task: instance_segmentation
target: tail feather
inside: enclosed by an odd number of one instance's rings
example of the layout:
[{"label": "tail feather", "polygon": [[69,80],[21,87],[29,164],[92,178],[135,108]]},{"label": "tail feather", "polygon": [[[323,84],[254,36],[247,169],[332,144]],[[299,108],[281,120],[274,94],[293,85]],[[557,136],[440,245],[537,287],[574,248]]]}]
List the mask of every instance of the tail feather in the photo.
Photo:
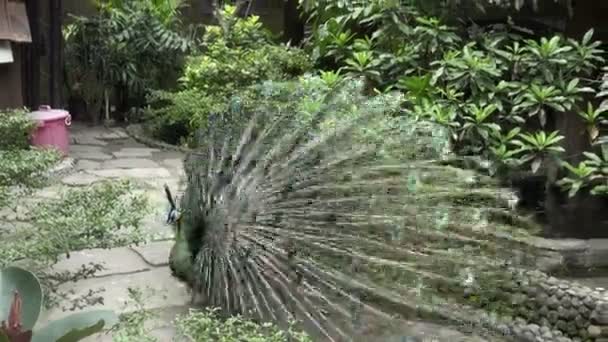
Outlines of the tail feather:
[{"label": "tail feather", "polygon": [[351,340],[377,321],[390,321],[396,317],[413,318],[423,309],[437,316],[469,324],[479,316],[479,312],[453,300],[451,295],[463,289],[458,273],[470,269],[487,276],[501,276],[496,270],[499,261],[514,257],[513,247],[487,240],[474,226],[480,222],[474,219],[465,224],[462,219],[483,211],[484,207],[476,202],[496,197],[490,190],[478,190],[455,174],[454,169],[441,165],[439,151],[433,160],[428,158],[430,146],[423,146],[425,159],[408,157],[397,158],[384,154],[400,147],[387,144],[390,139],[400,139],[401,147],[430,144],[434,133],[417,123],[405,134],[402,129],[382,128],[380,139],[370,142],[361,131],[377,118],[378,113],[372,110],[339,123],[335,129],[318,130],[330,108],[324,108],[304,125],[291,113],[272,116],[258,113],[244,126],[240,137],[208,135],[206,148],[189,156],[186,163],[188,186],[182,200],[183,228],[176,238],[185,242],[192,256],[190,268],[193,289],[205,298],[205,304],[223,308],[227,314],[239,313],[263,321],[272,321],[284,326],[295,319],[307,330],[322,340],[335,341]]}]

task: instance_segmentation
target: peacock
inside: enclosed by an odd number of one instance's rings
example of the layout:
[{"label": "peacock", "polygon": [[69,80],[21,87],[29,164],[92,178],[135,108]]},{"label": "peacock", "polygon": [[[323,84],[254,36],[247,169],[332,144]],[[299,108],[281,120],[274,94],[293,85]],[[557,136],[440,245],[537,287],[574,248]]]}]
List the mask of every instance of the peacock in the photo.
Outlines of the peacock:
[{"label": "peacock", "polygon": [[434,123],[401,112],[402,97],[392,92],[371,97],[361,95],[361,82],[351,81],[330,88],[316,78],[288,84],[264,84],[260,91],[262,101],[229,115],[212,117],[198,138],[197,149],[187,156],[183,164],[188,179],[178,209],[169,188],[165,188],[172,208],[167,220],[175,226],[175,244],[171,250],[170,265],[174,275],[190,284],[196,304],[220,308],[226,315],[239,314],[257,321],[271,321],[284,328],[294,321],[316,341],[384,341],[386,336],[404,336],[405,320],[432,320],[454,325],[461,330],[473,326],[480,340],[500,341],[509,338],[492,328],[493,310],[471,299],[471,292],[479,299],[492,292],[507,275],[505,269],[516,267],[524,269],[532,264],[514,246],[506,242],[487,238],[490,231],[497,232],[503,227],[514,230],[513,222],[502,219],[512,214],[507,196],[498,183],[487,175],[463,167],[463,159],[454,157],[449,150],[448,131]]}]

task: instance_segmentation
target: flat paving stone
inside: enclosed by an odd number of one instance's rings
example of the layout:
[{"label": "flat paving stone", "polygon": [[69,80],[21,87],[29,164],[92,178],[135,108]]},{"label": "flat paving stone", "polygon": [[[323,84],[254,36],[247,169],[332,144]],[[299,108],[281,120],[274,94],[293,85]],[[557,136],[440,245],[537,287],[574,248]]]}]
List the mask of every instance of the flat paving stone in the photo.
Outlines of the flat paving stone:
[{"label": "flat paving stone", "polygon": [[136,158],[126,158],[122,159],[115,159],[106,161],[101,165],[100,169],[115,169],[144,168],[160,168],[160,165],[153,161],[148,159]]},{"label": "flat paving stone", "polygon": [[61,198],[62,188],[62,187],[58,185],[53,185],[55,186],[46,187],[42,189],[40,189],[34,192],[33,195],[35,197],[47,199],[57,199]]},{"label": "flat paving stone", "polygon": [[66,177],[61,180],[62,183],[69,186],[85,186],[90,185],[103,179],[99,177],[91,174],[83,173],[77,173]]},{"label": "flat paving stone", "polygon": [[120,150],[112,153],[117,158],[127,158],[148,157],[152,157],[152,153],[161,151],[160,150],[152,148],[125,147]]},{"label": "flat paving stone", "polygon": [[108,145],[108,142],[94,137],[86,136],[82,136],[84,137],[75,137],[76,143],[78,145],[89,145],[100,146],[104,146]]},{"label": "flat paving stone", "polygon": [[75,153],[80,153],[97,152],[101,152],[105,149],[101,146],[97,146],[86,144],[76,144],[71,146],[70,147],[70,152]]},{"label": "flat paving stone", "polygon": [[17,218],[17,214],[15,210],[11,208],[0,208],[0,219],[7,221],[15,221]]},{"label": "flat paving stone", "polygon": [[74,252],[70,252],[70,258],[63,256],[58,263],[52,266],[52,270],[59,271],[74,271],[79,269],[84,265],[88,265],[92,263],[102,265],[105,269],[95,273],[94,277],[101,277],[116,274],[122,274],[138,272],[150,270],[150,265],[135,251],[128,247],[105,249],[90,249]]},{"label": "flat paving stone", "polygon": [[112,129],[110,132],[101,134],[98,138],[105,140],[117,140],[128,139],[129,137],[127,133],[120,129]]},{"label": "flat paving stone", "polygon": [[96,169],[100,168],[101,164],[100,162],[91,160],[81,159],[83,160],[79,160],[76,164],[76,169],[79,170],[87,170]]},{"label": "flat paving stone", "polygon": [[10,234],[20,232],[25,232],[30,231],[34,228],[33,227],[30,223],[24,222],[4,222],[0,221],[0,233],[8,233]]},{"label": "flat paving stone", "polygon": [[175,242],[171,241],[158,241],[143,246],[131,247],[131,249],[137,253],[144,261],[151,265],[156,267],[161,266],[167,266],[170,252],[171,248]]},{"label": "flat paving stone", "polygon": [[172,176],[170,172],[163,168],[134,168],[130,169],[115,169],[93,170],[87,171],[96,176],[107,178],[169,178]]},{"label": "flat paving stone", "polygon": [[608,266],[608,239],[589,239],[588,242],[589,249],[588,256],[589,259],[588,262],[592,267],[599,268],[603,268]]},{"label": "flat paving stone", "polygon": [[187,286],[172,276],[169,267],[160,267],[151,270],[129,274],[112,275],[100,278],[91,278],[72,283],[67,283],[60,286],[58,291],[71,293],[71,297],[56,307],[43,313],[37,323],[42,326],[52,320],[61,319],[77,311],[63,311],[61,307],[71,307],[71,300],[83,296],[94,290],[105,289],[100,295],[104,298],[103,304],[89,305],[83,311],[100,309],[107,310],[112,310],[118,313],[132,312],[138,309],[133,303],[129,303],[129,288],[142,290],[146,294],[148,289],[152,290],[152,295],[144,297],[144,308],[149,309],[158,309],[184,306],[190,304],[190,295]]},{"label": "flat paving stone", "polygon": [[77,159],[98,160],[106,160],[114,158],[111,155],[104,152],[105,150],[104,148],[99,146],[85,145],[74,145],[70,147],[70,156]]},{"label": "flat paving stone", "polygon": [[96,160],[98,161],[109,160],[113,158],[113,156],[107,153],[99,151],[92,151],[90,152],[83,152],[71,153],[70,155],[75,158],[77,159]]},{"label": "flat paving stone", "polygon": [[170,240],[174,238],[174,234],[173,229],[170,225],[166,224],[166,212],[158,212],[144,218],[141,223],[144,231],[145,231],[152,241],[163,241]]}]

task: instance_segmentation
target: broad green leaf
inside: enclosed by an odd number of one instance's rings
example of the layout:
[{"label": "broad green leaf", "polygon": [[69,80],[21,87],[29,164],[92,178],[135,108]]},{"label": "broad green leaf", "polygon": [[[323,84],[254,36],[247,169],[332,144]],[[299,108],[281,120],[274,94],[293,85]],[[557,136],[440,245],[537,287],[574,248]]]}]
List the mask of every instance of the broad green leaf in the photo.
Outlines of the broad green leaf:
[{"label": "broad green leaf", "polygon": [[534,174],[537,172],[542,164],[543,159],[539,157],[538,157],[534,159],[531,165],[531,169]]},{"label": "broad green leaf", "polygon": [[[73,314],[65,318],[50,322],[48,325],[40,329],[35,330],[33,335],[32,342],[41,342],[56,341],[65,336],[74,332],[74,330],[82,331],[84,333],[94,330],[93,333],[101,330],[104,326],[108,327],[118,323],[118,317],[113,311],[105,310],[93,310],[95,311],[90,311]],[[102,323],[101,328],[97,329],[97,328],[101,320]],[[72,340],[66,340],[61,342],[74,341]],[[72,336],[77,336],[75,332]]]},{"label": "broad green leaf", "polygon": [[74,329],[68,333],[57,340],[56,342],[76,342],[81,340],[86,337],[90,336],[102,330],[105,324],[104,320],[99,320],[96,324],[89,326],[85,328],[78,329]]},{"label": "broad green leaf", "polygon": [[581,184],[580,182],[576,182],[572,184],[570,189],[568,193],[568,196],[571,198],[575,196],[578,192],[580,190]]},{"label": "broad green leaf", "polygon": [[18,291],[22,299],[22,315],[21,317],[23,329],[28,330],[33,329],[39,317],[42,308],[43,294],[40,282],[34,274],[22,268],[10,266],[0,271],[0,321],[7,319],[14,295],[14,291]]},{"label": "broad green leaf", "polygon": [[599,130],[595,125],[591,125],[587,127],[587,129],[589,136],[590,140],[593,141],[599,136]]}]

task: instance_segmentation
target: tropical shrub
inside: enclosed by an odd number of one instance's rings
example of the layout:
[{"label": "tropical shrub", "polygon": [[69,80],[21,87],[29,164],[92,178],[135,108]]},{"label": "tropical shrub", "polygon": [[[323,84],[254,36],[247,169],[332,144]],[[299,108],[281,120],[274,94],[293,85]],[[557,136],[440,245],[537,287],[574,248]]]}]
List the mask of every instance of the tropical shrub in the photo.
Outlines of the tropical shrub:
[{"label": "tropical shrub", "polygon": [[0,111],[0,160],[3,160],[0,164],[0,207],[4,206],[11,198],[25,195],[23,192],[44,184],[45,179],[44,172],[56,164],[59,159],[59,154],[52,150],[29,148],[29,139],[36,126],[35,122],[29,119],[24,109],[10,110]]},{"label": "tropical shrub", "polygon": [[[563,164],[564,150],[560,145],[563,138],[554,123],[559,116],[576,115],[584,122],[591,145],[604,144],[605,106],[587,102],[595,92],[602,99],[607,93],[596,87],[595,75],[604,62],[603,53],[591,30],[579,41],[558,35],[538,38],[530,38],[527,31],[510,23],[483,28],[475,27],[467,32],[445,24],[429,14],[428,9],[415,1],[404,4],[399,1],[372,1],[364,3],[338,1],[330,4],[315,0],[302,0],[301,5],[312,28],[307,45],[318,67],[343,71],[353,75],[362,76],[371,87],[383,91],[399,88],[405,95],[404,114],[417,119],[427,119],[437,122],[449,131],[453,150],[462,155],[479,155],[491,161],[490,173],[522,169],[538,173]],[[573,178],[560,183],[567,189],[579,189],[582,179],[592,179],[595,185],[593,193],[602,193],[604,176],[594,166],[603,158],[589,151]],[[576,170],[574,166],[567,164],[565,171]]]},{"label": "tropical shrub", "polygon": [[0,164],[0,207],[6,204],[11,197],[18,198],[24,195],[29,191],[45,184],[46,180],[44,172],[56,164],[60,157],[56,151],[44,149],[32,149],[30,150],[16,150],[0,151],[0,158],[2,161]]},{"label": "tropical shrub", "polygon": [[29,143],[29,139],[32,132],[36,128],[36,123],[29,118],[25,109],[9,109],[7,110],[0,110],[0,150],[19,149],[24,149],[28,147]]},{"label": "tropical shrub", "polygon": [[[69,189],[63,193],[61,200],[41,201],[29,208],[32,227],[6,232],[0,231],[3,247],[0,251],[0,266],[8,265],[18,260],[25,259],[36,263],[41,269],[57,261],[60,255],[85,248],[109,248],[144,242],[147,238],[139,226],[147,208],[147,202],[145,197],[134,192],[133,184],[125,181],[97,183],[89,187]],[[62,227],[59,231],[56,227]]]},{"label": "tropical shrub", "polygon": [[[261,24],[258,17],[252,16],[243,19],[236,16],[234,6],[227,6],[216,14],[221,25],[208,27],[202,40],[203,53],[190,56],[187,60],[180,82],[181,91],[173,92],[154,92],[147,98],[152,110],[149,110],[150,124],[154,135],[174,143],[183,137],[187,137],[198,128],[204,126],[210,113],[221,114],[229,112],[231,104],[230,98],[237,95],[242,106],[251,105],[251,95],[246,88],[266,80],[286,80],[302,74],[311,68],[311,64],[306,54],[300,49],[274,43],[270,33]],[[175,133],[171,137],[167,131]]]},{"label": "tropical shrub", "polygon": [[181,2],[154,1],[150,0],[124,1],[98,1],[98,14],[91,17],[74,17],[74,22],[64,28],[66,64],[69,91],[72,96],[80,96],[87,102],[89,114],[96,119],[103,104],[108,114],[112,95],[133,100],[135,104],[143,104],[146,90],[166,86],[172,75],[176,78],[182,65],[185,54],[195,46],[190,34],[186,35],[178,15],[178,7]]}]

